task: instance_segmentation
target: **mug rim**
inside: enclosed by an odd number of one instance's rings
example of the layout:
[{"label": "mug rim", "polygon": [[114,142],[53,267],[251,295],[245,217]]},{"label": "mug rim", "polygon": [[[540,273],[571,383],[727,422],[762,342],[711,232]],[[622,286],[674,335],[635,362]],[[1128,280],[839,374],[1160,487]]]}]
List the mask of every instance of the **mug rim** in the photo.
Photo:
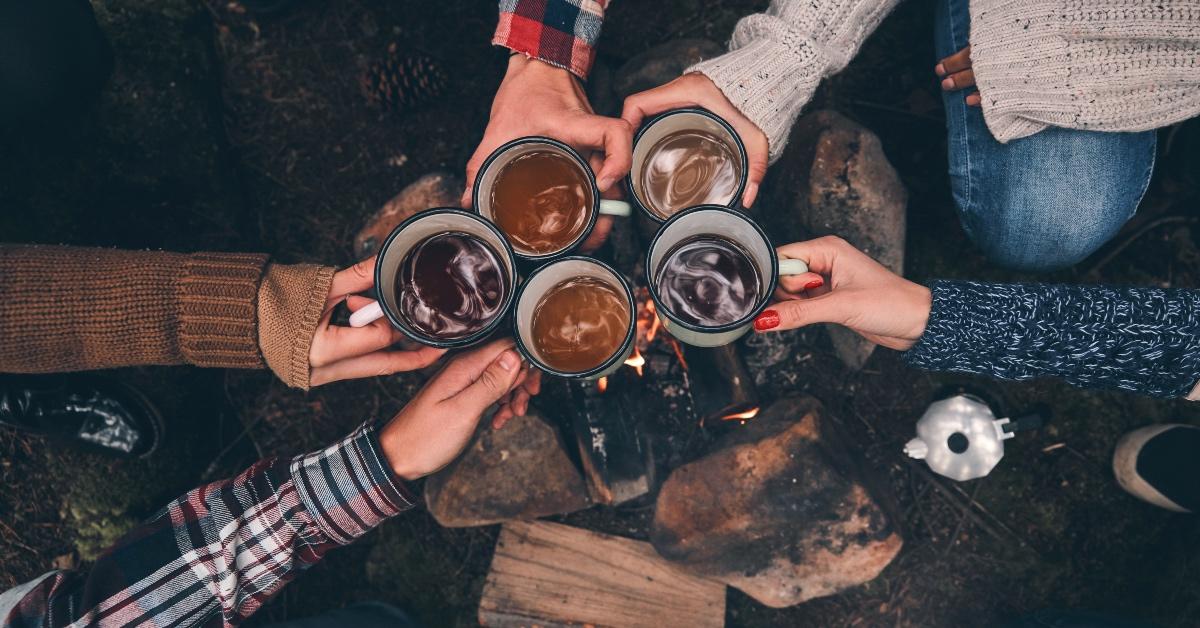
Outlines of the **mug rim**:
[{"label": "mug rim", "polygon": [[[636,302],[629,281],[609,264],[593,258],[579,255],[571,255],[542,266],[534,270],[523,282],[514,302],[513,311],[512,336],[519,353],[543,371],[549,374],[566,378],[585,379],[603,372],[615,365],[617,361],[621,360],[632,343],[636,341],[637,315]],[[563,371],[545,364],[523,341],[520,332],[520,322],[516,312],[522,297],[536,276],[556,264],[570,261],[581,261],[600,266],[616,277],[624,290],[630,315],[630,321],[625,338],[614,353],[597,366],[585,371],[575,372]]]},{"label": "mug rim", "polygon": [[[459,208],[447,207],[435,207],[423,210],[409,217],[396,226],[380,247],[377,255],[374,274],[376,300],[385,316],[393,326],[410,339],[423,345],[444,349],[464,348],[480,341],[489,336],[502,324],[504,318],[510,314],[519,286],[520,277],[517,268],[513,249],[504,235],[494,224],[478,215]],[[460,216],[479,222],[495,234],[504,245],[503,254],[508,256],[511,284],[505,301],[496,317],[481,329],[467,336],[450,340],[432,339],[424,336],[409,327],[398,314],[393,313],[384,303],[381,291],[384,254],[403,230],[419,220],[434,216],[447,214]]]},{"label": "mug rim", "polygon": [[[743,175],[739,177],[738,186],[728,205],[713,205],[730,208],[739,205],[747,184],[749,173],[748,155],[743,140],[730,123],[715,113],[702,107],[694,106],[674,109],[659,113],[643,123],[633,138],[631,153],[631,157],[643,135],[655,124],[664,119],[675,115],[686,114],[697,114],[711,119],[725,129],[732,137],[741,161]],[[672,217],[662,218],[642,202],[635,190],[633,183],[633,167],[625,177],[625,182],[629,197],[644,214],[660,226]]]},{"label": "mug rim", "polygon": [[[738,329],[748,324],[769,305],[778,282],[779,262],[774,244],[760,225],[743,212],[720,205],[698,205],[686,209],[676,214],[662,224],[648,244],[644,262],[648,292],[656,307],[656,312],[663,314],[671,322],[693,332],[709,334],[722,333]],[[763,278],[762,302],[751,309],[748,314],[732,322],[718,326],[701,326],[682,320],[669,309],[659,298],[655,277],[657,270],[651,266],[651,257],[663,234],[669,226],[684,217],[702,211],[717,211],[731,214],[751,225],[766,245],[770,253],[770,263],[769,276]],[[760,273],[765,269],[759,269]]]},{"label": "mug rim", "polygon": [[[569,255],[590,236],[598,219],[601,200],[594,171],[576,150],[564,142],[546,136],[534,135],[513,139],[497,148],[487,157],[477,172],[472,191],[472,208],[475,213],[486,221],[494,223],[493,219],[487,217],[482,214],[479,201],[482,179],[495,161],[507,151],[521,145],[534,143],[550,145],[565,151],[583,170],[592,194],[592,210],[586,227],[574,240],[557,251],[539,254],[523,253],[510,246],[518,258],[537,263],[552,261]],[[504,235],[505,242],[509,241],[508,236]]]}]

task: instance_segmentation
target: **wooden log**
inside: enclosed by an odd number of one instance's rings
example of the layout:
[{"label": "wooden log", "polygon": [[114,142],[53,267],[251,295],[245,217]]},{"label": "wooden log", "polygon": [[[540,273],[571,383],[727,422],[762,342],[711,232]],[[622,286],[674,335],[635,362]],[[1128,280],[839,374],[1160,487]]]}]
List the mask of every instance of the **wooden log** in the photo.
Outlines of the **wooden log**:
[{"label": "wooden log", "polygon": [[579,450],[581,466],[588,481],[589,493],[594,502],[602,504],[620,504],[649,493],[654,483],[654,461],[649,439],[642,429],[637,411],[629,406],[629,400],[620,392],[628,373],[620,372],[609,378],[609,390],[602,394],[595,382],[569,382],[572,425]]},{"label": "wooden log", "polygon": [[748,370],[735,343],[716,348],[685,347],[684,352],[688,365],[696,416],[707,426],[715,426],[724,418],[758,408],[759,399],[753,377]]},{"label": "wooden log", "polygon": [[650,544],[547,522],[509,522],[502,527],[480,604],[479,620],[482,625],[497,628],[575,626],[638,628],[660,628],[664,626],[716,627],[725,625],[725,587],[718,582],[694,576],[657,555]]}]

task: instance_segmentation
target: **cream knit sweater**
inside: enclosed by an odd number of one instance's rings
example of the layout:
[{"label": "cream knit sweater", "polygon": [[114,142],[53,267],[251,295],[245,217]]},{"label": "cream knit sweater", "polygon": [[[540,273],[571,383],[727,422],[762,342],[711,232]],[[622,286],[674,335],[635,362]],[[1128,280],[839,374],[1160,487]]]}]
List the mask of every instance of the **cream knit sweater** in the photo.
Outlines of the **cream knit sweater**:
[{"label": "cream knit sweater", "polygon": [[[972,61],[987,127],[1000,143],[1031,135],[1049,126],[1106,131],[1139,131],[1162,127],[1200,114],[1200,0],[970,0]],[[772,162],[782,153],[791,126],[822,78],[842,70],[898,0],[773,0],[767,12],[746,17],[736,25],[727,54],[697,64],[687,71],[705,73],[768,137]]]}]

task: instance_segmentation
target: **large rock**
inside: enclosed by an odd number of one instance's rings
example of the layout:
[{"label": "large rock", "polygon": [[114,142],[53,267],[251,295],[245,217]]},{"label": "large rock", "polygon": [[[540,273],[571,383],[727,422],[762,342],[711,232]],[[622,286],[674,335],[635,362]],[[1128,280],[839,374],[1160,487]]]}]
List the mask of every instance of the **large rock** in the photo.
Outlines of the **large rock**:
[{"label": "large rock", "polygon": [[[798,237],[805,239],[837,234],[896,273],[902,273],[905,249],[907,192],[897,173],[884,154],[878,137],[869,130],[833,111],[818,111],[801,118],[795,127],[784,155],[774,168],[777,194],[770,206],[778,208],[777,220],[792,222],[798,227]],[[837,355],[851,369],[861,368],[876,346],[842,326],[829,326],[829,332]]]},{"label": "large rock", "polygon": [[530,410],[528,415],[511,419],[502,430],[493,430],[486,420],[472,443],[458,460],[426,481],[424,492],[427,505],[431,513],[440,524],[447,527],[481,526],[516,519],[528,519],[576,511],[591,505],[584,479],[566,452],[560,433],[549,421]]},{"label": "large rock", "polygon": [[820,405],[809,397],[779,401],[740,429],[731,431],[710,455],[676,469],[664,483],[659,494],[651,534],[652,543],[661,555],[741,590],[767,606],[783,607],[831,594],[873,579],[898,553],[903,543],[882,507],[872,497],[860,472],[821,415]]},{"label": "large rock", "polygon": [[667,42],[638,55],[629,60],[617,71],[613,87],[618,97],[622,102],[629,95],[659,86],[677,78],[689,67],[700,61],[723,54],[726,48],[710,40],[700,39],[681,39]]},{"label": "large rock", "polygon": [[394,228],[409,217],[427,209],[441,207],[458,207],[464,188],[461,177],[442,171],[436,171],[423,176],[403,189],[372,216],[354,238],[354,253],[360,259],[374,255]]}]

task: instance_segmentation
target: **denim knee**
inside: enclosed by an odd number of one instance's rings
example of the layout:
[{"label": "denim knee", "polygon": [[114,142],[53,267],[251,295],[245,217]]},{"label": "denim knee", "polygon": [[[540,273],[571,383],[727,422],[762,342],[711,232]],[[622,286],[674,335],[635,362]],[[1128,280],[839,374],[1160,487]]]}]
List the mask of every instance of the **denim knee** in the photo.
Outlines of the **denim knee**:
[{"label": "denim knee", "polygon": [[967,233],[991,261],[1004,267],[1025,271],[1049,271],[1077,264],[1108,242],[1135,213],[1149,181],[1153,166],[1155,133],[1122,134],[1052,129],[1005,145],[988,146],[972,155],[970,176],[954,177],[955,195]]}]

